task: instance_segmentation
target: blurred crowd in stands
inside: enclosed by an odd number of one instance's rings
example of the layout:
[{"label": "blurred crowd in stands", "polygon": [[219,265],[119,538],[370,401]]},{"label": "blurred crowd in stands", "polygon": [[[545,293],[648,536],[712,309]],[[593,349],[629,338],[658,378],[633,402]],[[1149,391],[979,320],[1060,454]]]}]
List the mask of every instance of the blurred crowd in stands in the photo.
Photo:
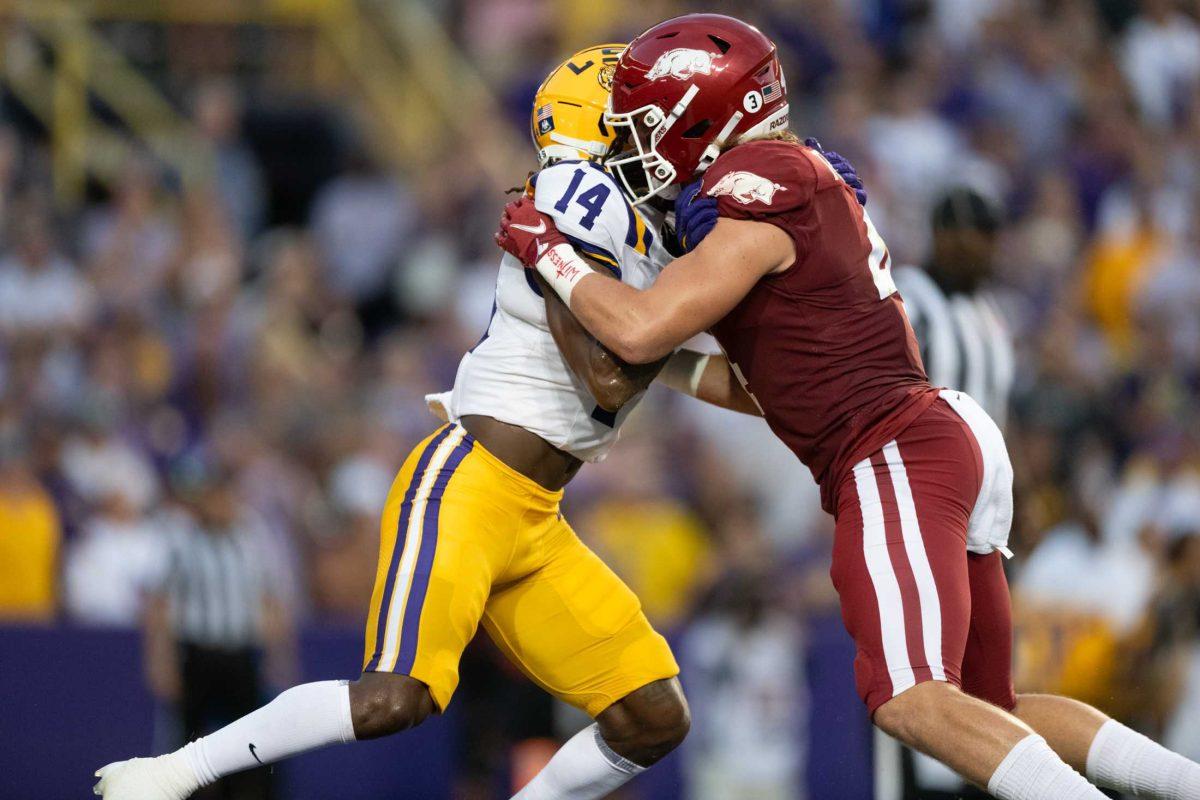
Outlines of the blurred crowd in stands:
[{"label": "blurred crowd in stands", "polygon": [[[0,618],[129,627],[142,624],[145,597],[164,581],[163,531],[172,526],[252,530],[271,579],[263,583],[295,623],[361,624],[374,575],[378,515],[392,476],[409,448],[437,424],[421,398],[451,385],[458,359],[485,328],[499,254],[489,237],[505,196],[453,152],[419,173],[397,174],[376,162],[336,106],[268,87],[264,74],[237,72],[238,31],[222,46],[173,47],[145,57],[216,154],[211,182],[186,188],[136,147],[112,189],[93,188],[79,208],[54,205],[44,135],[6,99],[0,141]],[[1018,671],[1023,688],[1070,692],[1154,732],[1191,758],[1200,758],[1200,3],[1169,0],[886,0],[794,2],[755,0],[735,9],[777,39],[785,63],[794,129],[848,156],[866,181],[871,214],[898,264],[927,258],[930,204],[947,188],[967,185],[1004,209],[994,279],[1018,348],[1017,389],[1006,432],[1019,483],[1011,571],[1020,629]],[[695,744],[710,751],[693,776],[697,797],[728,797],[749,751],[786,787],[799,768],[798,738],[805,620],[835,602],[824,573],[830,527],[806,472],[760,423],[654,390],[607,461],[584,469],[567,494],[567,509],[581,535],[630,582],[659,626],[680,633],[700,708],[730,721],[736,736]],[[679,1],[464,0],[431,4],[502,100],[510,120],[479,119],[481,138],[507,123],[526,131],[532,90],[554,61],[597,40],[626,40],[643,25],[697,6]],[[215,486],[233,487],[235,509],[205,513]],[[512,186],[534,162],[513,165]]]}]

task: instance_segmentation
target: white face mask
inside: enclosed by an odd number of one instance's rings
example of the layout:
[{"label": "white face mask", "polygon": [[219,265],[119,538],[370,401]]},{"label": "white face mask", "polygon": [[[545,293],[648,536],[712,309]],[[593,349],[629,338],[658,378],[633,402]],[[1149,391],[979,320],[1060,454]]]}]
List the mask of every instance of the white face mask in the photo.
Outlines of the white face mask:
[{"label": "white face mask", "polygon": [[[674,121],[657,106],[648,105],[622,115],[606,110],[604,121],[617,133],[618,141],[624,137],[632,146],[623,153],[605,158],[605,164],[620,180],[631,203],[641,204],[664,193],[674,182],[678,171],[657,150],[657,145]],[[637,186],[630,179],[630,170],[640,169],[645,178],[645,186]],[[639,119],[642,127],[639,131]]]}]

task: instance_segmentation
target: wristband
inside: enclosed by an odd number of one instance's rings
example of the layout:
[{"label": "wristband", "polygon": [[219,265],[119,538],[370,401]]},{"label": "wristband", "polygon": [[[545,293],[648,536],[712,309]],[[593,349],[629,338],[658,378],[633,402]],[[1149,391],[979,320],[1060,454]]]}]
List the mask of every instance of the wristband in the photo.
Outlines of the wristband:
[{"label": "wristband", "polygon": [[666,367],[660,376],[661,382],[674,390],[693,397],[697,397],[703,376],[712,355],[688,350],[680,350],[671,356]]},{"label": "wristband", "polygon": [[695,397],[698,395],[699,388],[702,381],[703,375],[711,358],[711,354],[696,354],[699,356],[695,361],[688,379],[688,395]]},{"label": "wristband", "polygon": [[538,259],[535,266],[538,271],[569,308],[571,295],[574,288],[582,279],[593,273],[591,267],[580,257],[569,243],[561,243],[552,247]]}]

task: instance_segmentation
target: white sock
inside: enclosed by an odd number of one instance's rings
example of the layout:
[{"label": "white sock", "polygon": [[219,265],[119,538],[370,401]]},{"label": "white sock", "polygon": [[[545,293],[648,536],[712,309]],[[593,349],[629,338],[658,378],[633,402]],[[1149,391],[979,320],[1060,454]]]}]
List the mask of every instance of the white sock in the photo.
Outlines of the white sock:
[{"label": "white sock", "polygon": [[1197,800],[1200,796],[1200,765],[1163,747],[1141,734],[1113,720],[1109,720],[1098,731],[1089,750],[1086,767],[1088,777],[1101,787],[1112,789],[1138,797],[1156,800]]},{"label": "white sock", "polygon": [[348,683],[344,681],[324,681],[297,686],[283,692],[268,704],[209,735],[198,739],[165,758],[182,755],[195,775],[198,787],[208,785],[226,775],[279,760],[331,744],[353,742],[355,738],[351,715]]},{"label": "white sock", "polygon": [[550,761],[512,800],[595,800],[606,796],[646,769],[614,753],[601,736],[597,725],[593,724],[576,734],[557,751]]},{"label": "white sock", "polygon": [[1032,734],[1017,743],[997,768],[987,785],[988,792],[1001,800],[1107,800],[1104,794],[1059,758],[1042,737]]}]

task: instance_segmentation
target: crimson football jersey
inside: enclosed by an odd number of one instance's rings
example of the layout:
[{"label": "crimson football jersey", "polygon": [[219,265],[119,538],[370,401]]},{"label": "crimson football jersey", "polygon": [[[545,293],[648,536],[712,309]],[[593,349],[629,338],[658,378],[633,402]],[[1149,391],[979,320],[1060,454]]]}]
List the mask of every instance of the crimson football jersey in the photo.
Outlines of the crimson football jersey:
[{"label": "crimson football jersey", "polygon": [[719,156],[703,177],[703,192],[717,199],[720,217],[772,223],[787,233],[795,244],[796,261],[787,271],[760,279],[743,300],[711,330],[772,429],[810,469],[821,486],[823,507],[833,513],[835,488],[843,471],[893,439],[936,400],[937,394],[926,378],[915,337],[891,277],[887,249],[851,190],[817,151],[786,141],[753,141],[734,147]]}]

